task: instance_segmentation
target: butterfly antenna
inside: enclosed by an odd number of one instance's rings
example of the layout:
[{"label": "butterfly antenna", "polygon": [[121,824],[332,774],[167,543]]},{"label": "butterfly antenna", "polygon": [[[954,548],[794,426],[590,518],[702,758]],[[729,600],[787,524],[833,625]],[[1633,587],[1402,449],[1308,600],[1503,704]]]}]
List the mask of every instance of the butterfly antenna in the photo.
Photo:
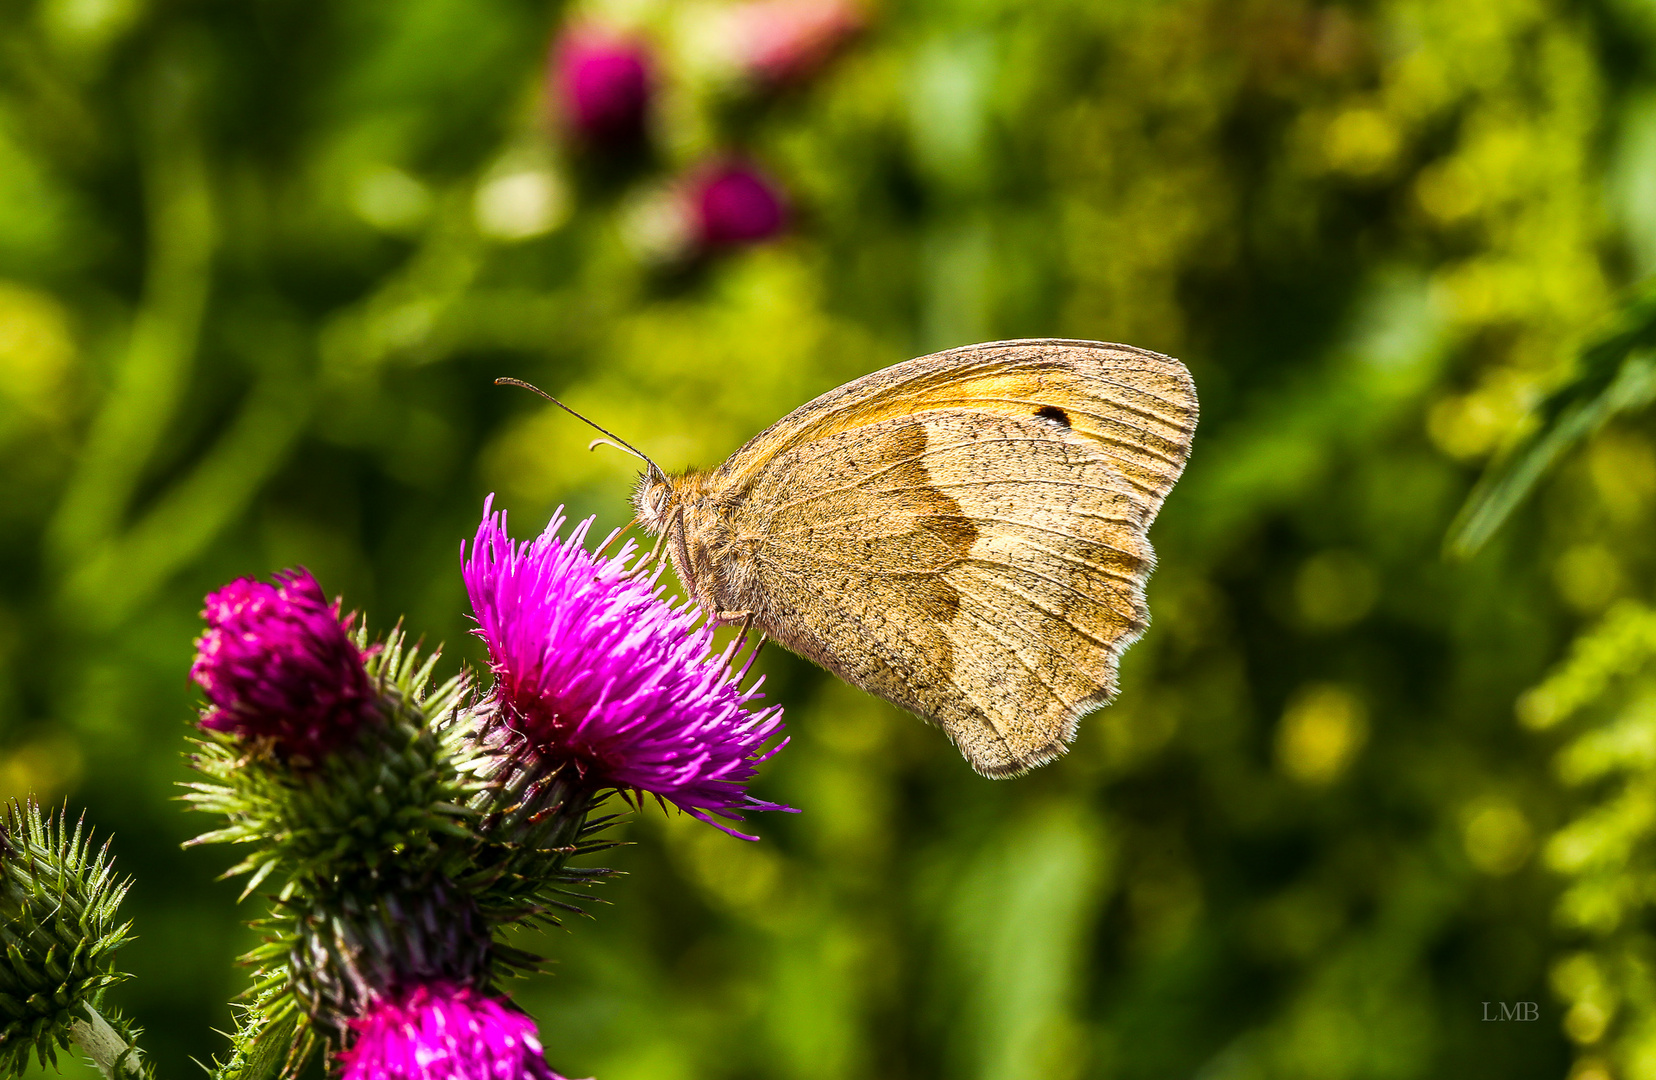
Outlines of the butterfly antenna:
[{"label": "butterfly antenna", "polygon": [[666,480],[665,473],[653,460],[633,446],[549,393],[530,383],[512,377],[501,377],[494,380],[496,385],[509,385],[529,390],[562,409],[602,434],[606,438],[594,440],[589,444],[589,451],[601,444],[611,445],[644,461],[655,475],[662,480]]}]

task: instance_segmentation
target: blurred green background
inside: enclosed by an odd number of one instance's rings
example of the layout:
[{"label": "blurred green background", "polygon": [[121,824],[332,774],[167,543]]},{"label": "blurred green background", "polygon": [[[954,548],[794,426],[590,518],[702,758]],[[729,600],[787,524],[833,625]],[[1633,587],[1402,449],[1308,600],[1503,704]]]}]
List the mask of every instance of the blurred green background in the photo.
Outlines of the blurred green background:
[{"label": "blurred green background", "polygon": [[[476,664],[456,555],[492,491],[526,537],[560,504],[622,526],[633,463],[530,395],[491,384],[501,374],[540,382],[672,467],[714,463],[793,406],[852,377],[933,349],[1014,336],[1097,337],[1179,355],[1195,374],[1204,410],[1190,467],[1154,529],[1153,628],[1127,657],[1119,702],[1086,721],[1068,758],[1014,782],[978,779],[938,733],[780,652],[764,660],[795,739],[754,788],[804,813],[760,816],[755,845],[655,809],[626,824],[606,907],[545,940],[556,975],[518,987],[560,1072],[609,1080],[1574,1077],[1656,1077],[1656,619],[1645,606],[1656,570],[1656,443],[1640,414],[1617,418],[1565,457],[1487,548],[1463,562],[1442,555],[1447,529],[1475,480],[1656,261],[1656,4],[1649,0],[930,0],[863,8],[864,33],[784,87],[730,76],[732,8],[650,0],[571,10],[532,0],[0,0],[0,793],[63,801],[113,837],[138,933],[116,1001],[142,1022],[165,1077],[221,1052],[255,903],[236,908],[227,852],[178,848],[204,826],[175,801],[195,695],[186,679],[202,594],[230,579],[303,563],[348,606],[448,645],[448,664]],[[633,29],[657,58],[649,148],[609,161],[548,115],[547,46],[575,18]],[[674,262],[656,241],[675,178],[735,148],[786,190],[792,226],[773,241]],[[1529,1000],[1535,1022],[1483,1020]]]}]

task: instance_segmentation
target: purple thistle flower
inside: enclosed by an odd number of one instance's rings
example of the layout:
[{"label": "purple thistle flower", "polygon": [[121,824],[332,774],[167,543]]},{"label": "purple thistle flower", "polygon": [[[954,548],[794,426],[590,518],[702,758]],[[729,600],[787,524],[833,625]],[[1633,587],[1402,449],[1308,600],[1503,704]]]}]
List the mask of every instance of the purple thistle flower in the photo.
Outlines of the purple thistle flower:
[{"label": "purple thistle flower", "polygon": [[736,836],[744,836],[710,815],[740,820],[743,811],[790,809],[748,797],[742,786],[787,740],[765,750],[764,744],[783,729],[780,706],[750,711],[763,679],[744,692],[739,685],[747,670],[729,670],[730,653],[711,655],[712,634],[689,602],[676,606],[662,599],[654,577],[628,575],[628,564],[637,549],[630,541],[608,559],[588,553],[583,546],[592,518],[576,527],[566,541],[556,535],[565,521],[560,508],[540,537],[517,546],[508,537],[504,513],[493,513],[491,495],[468,560],[462,544],[464,578],[496,680],[493,695],[499,721],[522,737],[533,756],[545,765],[569,761],[589,783],[652,794]]},{"label": "purple thistle flower", "polygon": [[553,47],[551,88],[555,108],[578,138],[594,144],[616,146],[640,141],[645,133],[653,87],[652,58],[645,44],[590,25],[568,30]]},{"label": "purple thistle flower", "polygon": [[343,1080],[564,1080],[545,1063],[534,1020],[502,999],[483,996],[469,987],[443,982],[415,986],[412,991],[374,1001],[361,1016],[350,1023],[355,1036],[350,1047],[340,1053]]},{"label": "purple thistle flower", "polygon": [[754,79],[773,86],[802,82],[816,74],[864,29],[866,20],[859,5],[849,0],[754,0],[728,9],[727,31],[739,65]]},{"label": "purple thistle flower", "polygon": [[268,740],[282,756],[299,755],[313,762],[340,746],[377,707],[377,698],[364,665],[364,655],[348,635],[350,619],[341,619],[338,602],[330,603],[312,575],[302,568],[277,574],[275,585],[242,578],[207,596],[202,614],[209,626],[199,639],[190,677],[201,686],[210,705],[198,721],[203,728],[231,733],[246,740]]},{"label": "purple thistle flower", "polygon": [[759,242],[779,234],[787,224],[787,207],[780,188],[765,174],[742,162],[732,161],[713,166],[692,182],[690,195],[699,244],[706,247],[725,247]]}]

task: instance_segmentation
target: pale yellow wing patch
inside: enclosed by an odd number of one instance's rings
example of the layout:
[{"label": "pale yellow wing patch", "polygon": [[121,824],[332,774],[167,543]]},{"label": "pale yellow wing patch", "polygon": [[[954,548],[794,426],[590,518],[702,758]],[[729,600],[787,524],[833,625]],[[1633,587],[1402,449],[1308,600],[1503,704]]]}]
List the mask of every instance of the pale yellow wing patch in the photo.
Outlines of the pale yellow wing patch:
[{"label": "pale yellow wing patch", "polygon": [[742,487],[779,452],[839,433],[886,420],[937,411],[963,411],[1025,418],[1044,408],[1061,410],[1074,433],[1094,443],[1127,482],[1143,492],[1153,515],[1183,470],[1198,416],[1194,385],[1184,366],[1171,357],[1119,344],[1053,339],[998,342],[969,346],[911,360],[854,380],[796,409],[735,452],[715,474],[721,486]]}]

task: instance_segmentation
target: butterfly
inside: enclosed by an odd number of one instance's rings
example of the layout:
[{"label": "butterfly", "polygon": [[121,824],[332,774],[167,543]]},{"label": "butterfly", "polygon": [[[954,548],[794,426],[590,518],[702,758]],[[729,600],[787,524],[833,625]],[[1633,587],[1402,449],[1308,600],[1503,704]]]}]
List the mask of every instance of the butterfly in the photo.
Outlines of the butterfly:
[{"label": "butterfly", "polygon": [[1123,345],[1071,340],[1019,340],[973,345],[913,359],[857,379],[794,410],[712,469],[669,475],[650,462],[635,488],[634,507],[644,530],[660,538],[681,580],[714,623],[742,622],[859,687],[940,726],[976,771],[991,778],[1020,775],[1065,753],[1082,717],[1114,697],[1118,659],[1149,625],[1144,588],[1155,561],[1146,532],[1185,466],[1199,412],[1194,384],[1185,366],[1171,357]]}]

